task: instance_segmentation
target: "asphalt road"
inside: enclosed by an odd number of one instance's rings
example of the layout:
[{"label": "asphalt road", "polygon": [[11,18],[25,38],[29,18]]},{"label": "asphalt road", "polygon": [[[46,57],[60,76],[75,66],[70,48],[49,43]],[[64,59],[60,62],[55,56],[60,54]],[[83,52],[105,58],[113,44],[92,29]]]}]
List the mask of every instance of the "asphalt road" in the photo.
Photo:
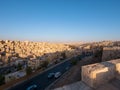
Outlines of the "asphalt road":
[{"label": "asphalt road", "polygon": [[30,86],[34,84],[38,85],[37,86],[37,89],[39,90],[43,90],[53,82],[55,81],[55,78],[48,79],[47,77],[49,73],[54,72],[61,72],[62,74],[66,72],[65,68],[69,66],[70,66],[70,61],[67,61],[63,63],[45,72],[29,80],[26,81],[28,82],[25,82],[14,87],[9,90],[25,90]]},{"label": "asphalt road", "polygon": [[[43,90],[47,87],[56,80],[54,79],[56,78],[49,79],[47,78],[48,74],[54,72],[54,73],[57,72],[61,72],[63,75],[66,71],[65,68],[69,66],[72,67],[70,63],[70,60],[69,60],[65,62],[56,66],[57,67],[52,68],[49,70],[39,75],[34,77],[34,78],[27,80],[27,81],[16,86],[11,88],[10,90],[25,90],[30,86],[34,84],[38,85],[37,86],[37,90]],[[86,56],[81,56],[81,58],[85,57]]]}]

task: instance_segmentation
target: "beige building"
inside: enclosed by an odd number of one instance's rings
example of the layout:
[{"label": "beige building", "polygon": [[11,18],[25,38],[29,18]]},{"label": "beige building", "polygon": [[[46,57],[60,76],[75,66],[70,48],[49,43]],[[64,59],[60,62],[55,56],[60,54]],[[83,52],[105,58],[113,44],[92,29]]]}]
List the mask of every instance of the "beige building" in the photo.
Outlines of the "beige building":
[{"label": "beige building", "polygon": [[112,47],[104,47],[103,50],[102,61],[108,61],[112,59],[115,59],[120,58],[120,47],[119,46],[116,46]]},{"label": "beige building", "polygon": [[33,60],[28,60],[28,67],[31,67],[33,69],[37,69],[40,65],[40,60],[38,59],[31,59]]}]

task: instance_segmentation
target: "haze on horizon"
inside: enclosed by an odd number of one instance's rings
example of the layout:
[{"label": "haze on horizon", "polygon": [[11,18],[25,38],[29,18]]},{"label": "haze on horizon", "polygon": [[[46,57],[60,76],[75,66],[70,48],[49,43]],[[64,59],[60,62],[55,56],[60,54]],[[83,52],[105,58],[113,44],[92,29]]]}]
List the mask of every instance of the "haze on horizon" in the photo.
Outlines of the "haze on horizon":
[{"label": "haze on horizon", "polygon": [[74,41],[91,41],[112,40],[120,40],[120,1],[118,0],[0,0],[0,39],[19,40],[41,41],[55,41],[59,42],[67,41],[65,42]]}]

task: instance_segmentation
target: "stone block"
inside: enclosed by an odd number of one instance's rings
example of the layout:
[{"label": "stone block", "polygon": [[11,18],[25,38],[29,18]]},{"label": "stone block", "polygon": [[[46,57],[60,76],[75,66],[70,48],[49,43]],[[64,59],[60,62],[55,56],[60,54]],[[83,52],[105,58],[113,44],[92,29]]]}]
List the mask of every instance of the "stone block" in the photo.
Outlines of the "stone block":
[{"label": "stone block", "polygon": [[85,66],[82,67],[82,81],[84,82],[89,86],[93,88],[96,88],[101,85],[106,83],[110,80],[112,80],[115,76],[115,65],[108,62],[101,62],[103,63],[98,63]]},{"label": "stone block", "polygon": [[114,59],[116,60],[107,61],[110,63],[114,64],[115,66],[116,74],[116,78],[120,79],[120,59]]}]

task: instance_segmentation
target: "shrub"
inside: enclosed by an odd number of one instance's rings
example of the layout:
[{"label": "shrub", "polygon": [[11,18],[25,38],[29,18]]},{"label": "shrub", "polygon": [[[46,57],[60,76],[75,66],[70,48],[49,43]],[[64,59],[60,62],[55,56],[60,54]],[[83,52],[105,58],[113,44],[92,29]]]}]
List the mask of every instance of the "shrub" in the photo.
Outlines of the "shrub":
[{"label": "shrub", "polygon": [[71,59],[71,64],[74,65],[78,64],[77,63],[77,60],[73,59],[72,61]]},{"label": "shrub", "polygon": [[2,75],[0,75],[0,85],[4,84],[5,82],[5,77]]},{"label": "shrub", "polygon": [[27,75],[28,75],[32,73],[32,71],[31,67],[27,67],[26,70]]},{"label": "shrub", "polygon": [[47,67],[49,63],[47,60],[45,61],[41,64],[41,67],[46,68],[47,68]]}]

